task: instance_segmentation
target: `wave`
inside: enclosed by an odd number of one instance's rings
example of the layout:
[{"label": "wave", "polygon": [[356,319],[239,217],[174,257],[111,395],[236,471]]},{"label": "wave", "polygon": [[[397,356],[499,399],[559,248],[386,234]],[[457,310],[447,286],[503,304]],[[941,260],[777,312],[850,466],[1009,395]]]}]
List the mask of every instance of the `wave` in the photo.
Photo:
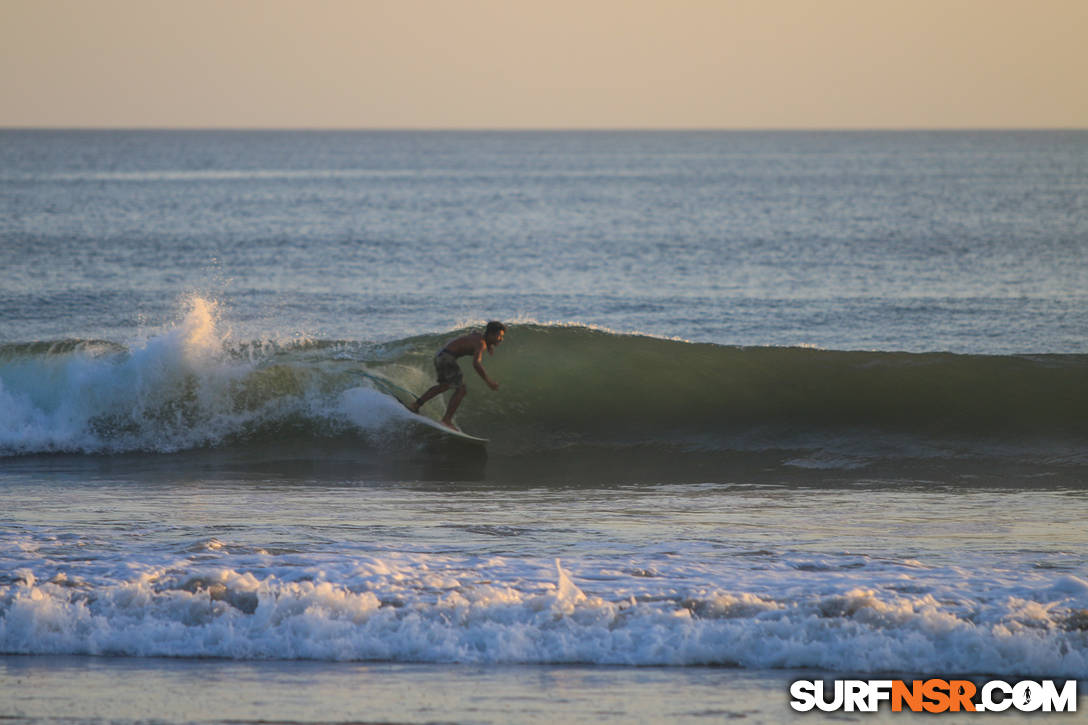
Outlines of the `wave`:
[{"label": "wave", "polygon": [[[491,456],[512,457],[600,451],[655,451],[682,458],[712,453],[773,452],[785,464],[800,468],[848,468],[894,459],[979,459],[1084,466],[1088,458],[1088,355],[995,356],[728,346],[656,338],[571,325],[512,325],[505,343],[484,364],[503,387],[496,393],[487,390],[463,361],[470,392],[457,418],[466,430],[492,438]],[[458,330],[379,343],[347,340],[234,341],[221,328],[216,304],[197,298],[181,323],[159,335],[130,346],[97,339],[0,344],[0,456],[57,453],[161,452],[345,438],[379,453],[434,440],[438,433],[416,424],[390,393],[404,398],[424,392],[433,382],[432,354]],[[442,402],[435,401],[426,412],[440,418]]]},{"label": "wave", "polygon": [[[1058,577],[1034,599],[1009,596],[967,601],[857,587],[840,591],[782,595],[712,589],[689,595],[610,598],[584,592],[557,560],[552,582],[473,582],[465,570],[447,571],[441,561],[427,561],[428,567],[364,557],[352,563],[355,587],[303,573],[277,575],[215,567],[200,570],[150,569],[131,579],[95,583],[59,574],[41,582],[27,569],[16,570],[6,583],[0,578],[0,652],[7,654],[61,654],[472,663],[659,665],[722,665],[755,668],[813,668],[864,673],[931,672],[1082,677],[1088,672],[1085,610],[1075,607],[1088,592],[1088,583],[1073,576]],[[393,580],[402,583],[420,580],[420,591],[389,590]]]}]

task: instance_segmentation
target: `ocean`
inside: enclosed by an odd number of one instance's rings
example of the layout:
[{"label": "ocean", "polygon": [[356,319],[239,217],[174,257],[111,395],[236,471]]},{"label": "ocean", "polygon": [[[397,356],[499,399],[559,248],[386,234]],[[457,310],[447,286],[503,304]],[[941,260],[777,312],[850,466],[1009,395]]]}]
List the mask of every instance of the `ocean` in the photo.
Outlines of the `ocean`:
[{"label": "ocean", "polygon": [[[20,722],[618,722],[819,721],[790,709],[789,683],[797,679],[1075,679],[1088,700],[1088,434],[1088,132],[425,132],[0,130],[0,718]],[[497,318],[508,325],[506,340],[481,362],[501,387],[492,392],[462,358],[468,392],[456,422],[488,445],[457,440],[413,418],[391,394],[419,395],[434,383],[433,355],[449,340]],[[912,720],[905,712],[840,716],[872,722]],[[445,403],[436,399],[423,412],[440,419]]]}]

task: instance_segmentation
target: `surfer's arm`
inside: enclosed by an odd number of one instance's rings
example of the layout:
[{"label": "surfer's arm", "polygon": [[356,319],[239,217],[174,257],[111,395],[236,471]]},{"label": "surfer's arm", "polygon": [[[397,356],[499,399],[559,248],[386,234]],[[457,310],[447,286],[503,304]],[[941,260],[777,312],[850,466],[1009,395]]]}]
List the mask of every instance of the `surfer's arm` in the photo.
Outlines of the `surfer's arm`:
[{"label": "surfer's arm", "polygon": [[473,367],[479,375],[492,390],[498,390],[499,384],[490,379],[482,364],[482,356],[486,345],[481,342],[475,353],[473,361]]}]

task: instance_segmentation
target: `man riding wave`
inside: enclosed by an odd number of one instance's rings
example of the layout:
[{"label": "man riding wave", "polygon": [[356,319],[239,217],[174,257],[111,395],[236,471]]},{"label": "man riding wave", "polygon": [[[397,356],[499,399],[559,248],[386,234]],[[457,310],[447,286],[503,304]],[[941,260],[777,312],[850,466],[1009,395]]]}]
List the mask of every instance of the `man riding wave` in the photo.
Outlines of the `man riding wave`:
[{"label": "man riding wave", "polygon": [[465,396],[467,391],[457,359],[469,355],[473,356],[473,367],[488,386],[493,390],[498,390],[499,384],[489,377],[481,362],[484,350],[493,355],[495,347],[503,341],[506,328],[500,321],[489,321],[483,332],[472,332],[450,341],[435,355],[434,362],[437,375],[437,383],[417,399],[408,409],[417,414],[424,404],[452,387],[456,390],[448,404],[442,423],[453,430],[460,430],[453,424],[453,416]]}]

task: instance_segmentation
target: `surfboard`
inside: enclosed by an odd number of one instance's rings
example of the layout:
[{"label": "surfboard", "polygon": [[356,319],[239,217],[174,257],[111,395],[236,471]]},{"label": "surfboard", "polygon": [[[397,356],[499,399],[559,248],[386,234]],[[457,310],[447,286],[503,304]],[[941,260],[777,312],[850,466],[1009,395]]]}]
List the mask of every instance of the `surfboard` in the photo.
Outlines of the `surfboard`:
[{"label": "surfboard", "polygon": [[398,396],[394,396],[403,405],[410,416],[414,419],[449,436],[482,445],[488,443],[490,439],[475,436],[462,431],[453,429],[446,426],[441,423],[423,415],[412,412],[405,401]]},{"label": "surfboard", "polygon": [[358,372],[358,374],[372,381],[378,390],[401,403],[408,415],[414,420],[450,437],[482,445],[488,443],[489,439],[472,435],[459,430],[454,430],[431,418],[411,411],[408,401],[414,401],[415,397],[412,393],[383,378],[364,372]]}]

